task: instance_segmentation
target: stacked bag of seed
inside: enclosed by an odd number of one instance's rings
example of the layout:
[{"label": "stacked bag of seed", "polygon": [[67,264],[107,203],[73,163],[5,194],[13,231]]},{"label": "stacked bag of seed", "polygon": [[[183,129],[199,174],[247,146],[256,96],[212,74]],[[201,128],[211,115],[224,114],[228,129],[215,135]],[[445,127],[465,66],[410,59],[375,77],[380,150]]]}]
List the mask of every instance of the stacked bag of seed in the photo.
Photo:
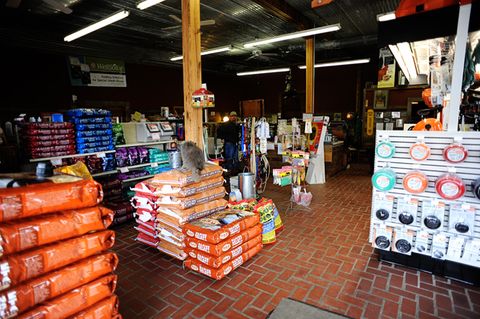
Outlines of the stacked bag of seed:
[{"label": "stacked bag of seed", "polygon": [[67,113],[70,122],[74,124],[76,132],[76,139],[77,151],[79,154],[83,154],[107,151],[114,149],[113,140],[111,113],[110,111],[101,109],[93,109],[82,108],[69,110]]},{"label": "stacked bag of seed", "polygon": [[55,123],[27,123],[22,128],[22,132],[25,140],[25,150],[28,157],[33,159],[38,158],[61,156],[75,154],[75,146],[74,127],[72,123],[64,122],[57,122]]},{"label": "stacked bag of seed", "polygon": [[98,205],[102,199],[101,185],[92,180],[85,180],[59,175],[46,182],[17,188],[0,189],[0,269],[0,318],[93,318],[118,318],[118,300],[114,294],[117,278],[113,273],[118,263],[117,255],[106,251],[114,245],[115,233],[106,229],[112,221],[113,215],[111,211]]},{"label": "stacked bag of seed", "polygon": [[175,169],[157,175],[153,178],[137,184],[134,189],[136,193],[131,202],[136,209],[137,224],[136,229],[139,233],[136,239],[180,260],[186,259],[185,246],[185,236],[182,231],[185,224],[223,210],[226,208],[227,202],[223,199],[225,192],[223,185],[222,168],[216,165],[207,164],[200,174],[200,180],[196,182],[190,171],[183,169]]},{"label": "stacked bag of seed", "polygon": [[257,254],[262,248],[262,226],[260,223],[260,215],[256,213],[233,209],[227,209],[209,216],[187,224],[184,226],[183,231],[186,236],[185,242],[187,247],[185,251],[189,256],[184,265],[188,268],[217,280],[221,279]]}]

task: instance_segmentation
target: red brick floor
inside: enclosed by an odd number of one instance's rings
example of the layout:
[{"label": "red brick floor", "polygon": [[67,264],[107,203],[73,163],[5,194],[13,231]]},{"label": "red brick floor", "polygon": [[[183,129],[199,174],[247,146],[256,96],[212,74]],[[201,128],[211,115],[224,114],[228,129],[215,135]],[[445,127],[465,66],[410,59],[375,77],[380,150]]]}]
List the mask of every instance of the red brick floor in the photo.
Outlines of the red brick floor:
[{"label": "red brick floor", "polygon": [[[480,318],[480,289],[436,276],[384,262],[379,262],[368,242],[370,198],[371,194],[369,176],[360,166],[330,179],[327,184],[308,187],[314,195],[310,212],[294,211],[282,215],[286,228],[280,235],[276,244],[266,247],[250,261],[221,281],[214,281],[183,269],[181,263],[152,249],[135,242],[133,224],[124,225],[117,228],[117,242],[115,249],[120,258],[118,291],[121,311],[125,319],[136,318],[264,318],[283,298],[288,297],[356,318]],[[281,212],[285,211],[290,189],[270,186],[265,195],[274,199]]]}]

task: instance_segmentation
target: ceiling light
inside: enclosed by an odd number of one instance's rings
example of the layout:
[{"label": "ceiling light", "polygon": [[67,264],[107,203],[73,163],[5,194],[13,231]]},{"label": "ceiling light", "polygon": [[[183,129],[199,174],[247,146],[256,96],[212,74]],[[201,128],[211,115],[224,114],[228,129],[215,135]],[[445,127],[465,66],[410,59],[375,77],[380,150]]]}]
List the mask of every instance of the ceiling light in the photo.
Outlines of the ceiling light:
[{"label": "ceiling light", "polygon": [[409,82],[411,82],[418,77],[416,69],[412,51],[411,51],[409,43],[403,42],[396,45],[389,45],[389,48],[396,60]]},{"label": "ceiling light", "polygon": [[[201,53],[202,56],[207,55],[224,52],[232,50],[232,46],[226,46],[224,47],[220,47],[203,51]],[[183,56],[177,56],[170,59],[171,61],[175,61],[182,60],[183,58]]]},{"label": "ceiling light", "polygon": [[102,20],[88,26],[65,37],[63,41],[70,42],[83,36],[90,33],[116,22],[127,17],[129,15],[129,11],[123,10],[121,11],[116,13]]},{"label": "ceiling light", "polygon": [[[369,63],[371,59],[367,58],[365,59],[348,60],[344,61],[331,62],[325,63],[315,64],[315,68],[327,67],[338,66],[347,65],[358,64]],[[306,66],[304,65],[300,66],[299,65],[299,69],[306,69]]]},{"label": "ceiling light", "polygon": [[276,69],[259,70],[255,71],[241,72],[237,73],[237,76],[244,76],[261,74],[276,73],[285,72],[289,72],[290,70],[290,68],[278,68]]},{"label": "ceiling light", "polygon": [[396,17],[395,12],[390,12],[388,13],[378,14],[377,17],[377,21],[382,22],[383,22],[396,19]]},{"label": "ceiling light", "polygon": [[288,40],[292,39],[299,38],[325,33],[337,31],[341,29],[341,24],[332,25],[316,28],[295,32],[274,37],[256,41],[244,44],[244,48],[250,48],[256,46]]},{"label": "ceiling light", "polygon": [[166,0],[144,0],[146,1],[142,1],[137,4],[137,8],[141,10],[143,10],[150,7],[160,3]]}]

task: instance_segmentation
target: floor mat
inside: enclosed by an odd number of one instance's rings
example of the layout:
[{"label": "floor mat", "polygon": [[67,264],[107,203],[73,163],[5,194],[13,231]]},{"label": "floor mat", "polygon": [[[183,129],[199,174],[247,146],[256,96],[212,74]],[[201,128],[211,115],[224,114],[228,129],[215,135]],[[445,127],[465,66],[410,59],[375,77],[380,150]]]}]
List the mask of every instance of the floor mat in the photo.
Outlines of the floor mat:
[{"label": "floor mat", "polygon": [[349,318],[314,306],[288,298],[284,298],[274,310],[270,314],[267,318],[270,319],[288,319],[292,318],[299,319],[342,319]]}]

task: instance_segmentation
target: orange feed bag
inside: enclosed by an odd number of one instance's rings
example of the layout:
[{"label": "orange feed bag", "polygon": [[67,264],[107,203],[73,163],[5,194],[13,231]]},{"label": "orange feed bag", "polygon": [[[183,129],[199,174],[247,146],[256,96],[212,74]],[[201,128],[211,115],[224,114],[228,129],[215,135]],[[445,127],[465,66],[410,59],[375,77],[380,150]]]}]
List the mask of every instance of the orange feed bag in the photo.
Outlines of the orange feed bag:
[{"label": "orange feed bag", "polygon": [[188,268],[205,275],[214,279],[219,280],[223,278],[237,268],[257,254],[262,248],[262,244],[258,244],[253,248],[244,253],[240,256],[225,264],[219,268],[214,268],[207,266],[195,259],[190,258],[185,261],[184,265]]},{"label": "orange feed bag", "polygon": [[93,180],[83,180],[81,181],[66,183],[49,183],[35,184],[18,188],[10,188],[0,190],[0,222],[32,216],[59,211],[89,207],[99,204],[103,198],[102,186]]},{"label": "orange feed bag", "polygon": [[254,213],[231,209],[227,209],[212,215],[184,225],[183,231],[187,236],[211,243],[216,244],[241,232],[256,225],[260,222],[260,215]]},{"label": "orange feed bag", "polygon": [[133,190],[138,194],[157,197],[163,196],[186,197],[194,195],[215,188],[220,187],[224,184],[224,180],[222,176],[218,176],[213,178],[208,179],[182,187],[176,186],[159,184],[154,182],[154,180],[148,180],[144,182],[137,184]]},{"label": "orange feed bag", "polygon": [[19,285],[1,294],[0,295],[0,300],[5,300],[5,304],[0,304],[0,313],[5,313],[9,317],[25,311],[34,306],[78,287],[102,276],[114,271],[118,263],[118,257],[113,253],[105,253],[105,254],[94,256],[74,264],[65,267]]},{"label": "orange feed bag", "polygon": [[178,226],[189,222],[193,220],[207,216],[211,214],[225,209],[228,203],[225,199],[218,199],[213,201],[195,206],[191,208],[182,210],[177,208],[167,207],[159,207],[157,210],[157,220],[164,220]]},{"label": "orange feed bag", "polygon": [[235,258],[246,252],[251,249],[257,245],[262,243],[262,236],[257,236],[238,247],[231,250],[225,253],[218,257],[210,255],[192,248],[185,248],[185,251],[188,255],[190,257],[197,260],[210,267],[214,268],[218,268]]},{"label": "orange feed bag", "polygon": [[96,319],[111,318],[118,314],[118,297],[115,295],[107,298],[99,302],[77,314],[68,319]]},{"label": "orange feed bag", "polygon": [[30,311],[19,316],[18,319],[62,319],[73,315],[92,306],[108,297],[112,295],[116,288],[117,276],[115,275],[108,275],[73,290],[56,298],[43,303]]},{"label": "orange feed bag", "polygon": [[85,234],[92,231],[103,230],[109,226],[113,219],[113,212],[103,207],[92,207],[83,209],[67,211],[23,220],[17,222],[8,222],[0,225],[0,235],[2,239],[0,242],[0,256],[5,255],[61,240],[66,239]]},{"label": "orange feed bag", "polygon": [[217,244],[213,244],[193,238],[187,238],[185,242],[187,247],[195,249],[209,254],[218,257],[230,250],[237,247],[259,235],[262,233],[262,228],[261,223],[257,225],[248,229],[233,237],[227,239]]},{"label": "orange feed bag", "polygon": [[94,233],[44,246],[34,250],[30,250],[24,253],[11,255],[0,261],[0,278],[0,291],[8,288],[26,280],[30,279],[62,267],[110,248],[113,246],[115,238],[115,232],[108,230]]},{"label": "orange feed bag", "polygon": [[[151,179],[147,182],[152,186],[167,185],[182,187],[191,184],[195,183],[195,181],[191,171],[186,169],[180,168],[161,173],[156,175]],[[221,176],[223,174],[223,170],[219,165],[206,164],[204,168],[200,173],[200,177],[203,181],[203,179],[213,178]]]}]

